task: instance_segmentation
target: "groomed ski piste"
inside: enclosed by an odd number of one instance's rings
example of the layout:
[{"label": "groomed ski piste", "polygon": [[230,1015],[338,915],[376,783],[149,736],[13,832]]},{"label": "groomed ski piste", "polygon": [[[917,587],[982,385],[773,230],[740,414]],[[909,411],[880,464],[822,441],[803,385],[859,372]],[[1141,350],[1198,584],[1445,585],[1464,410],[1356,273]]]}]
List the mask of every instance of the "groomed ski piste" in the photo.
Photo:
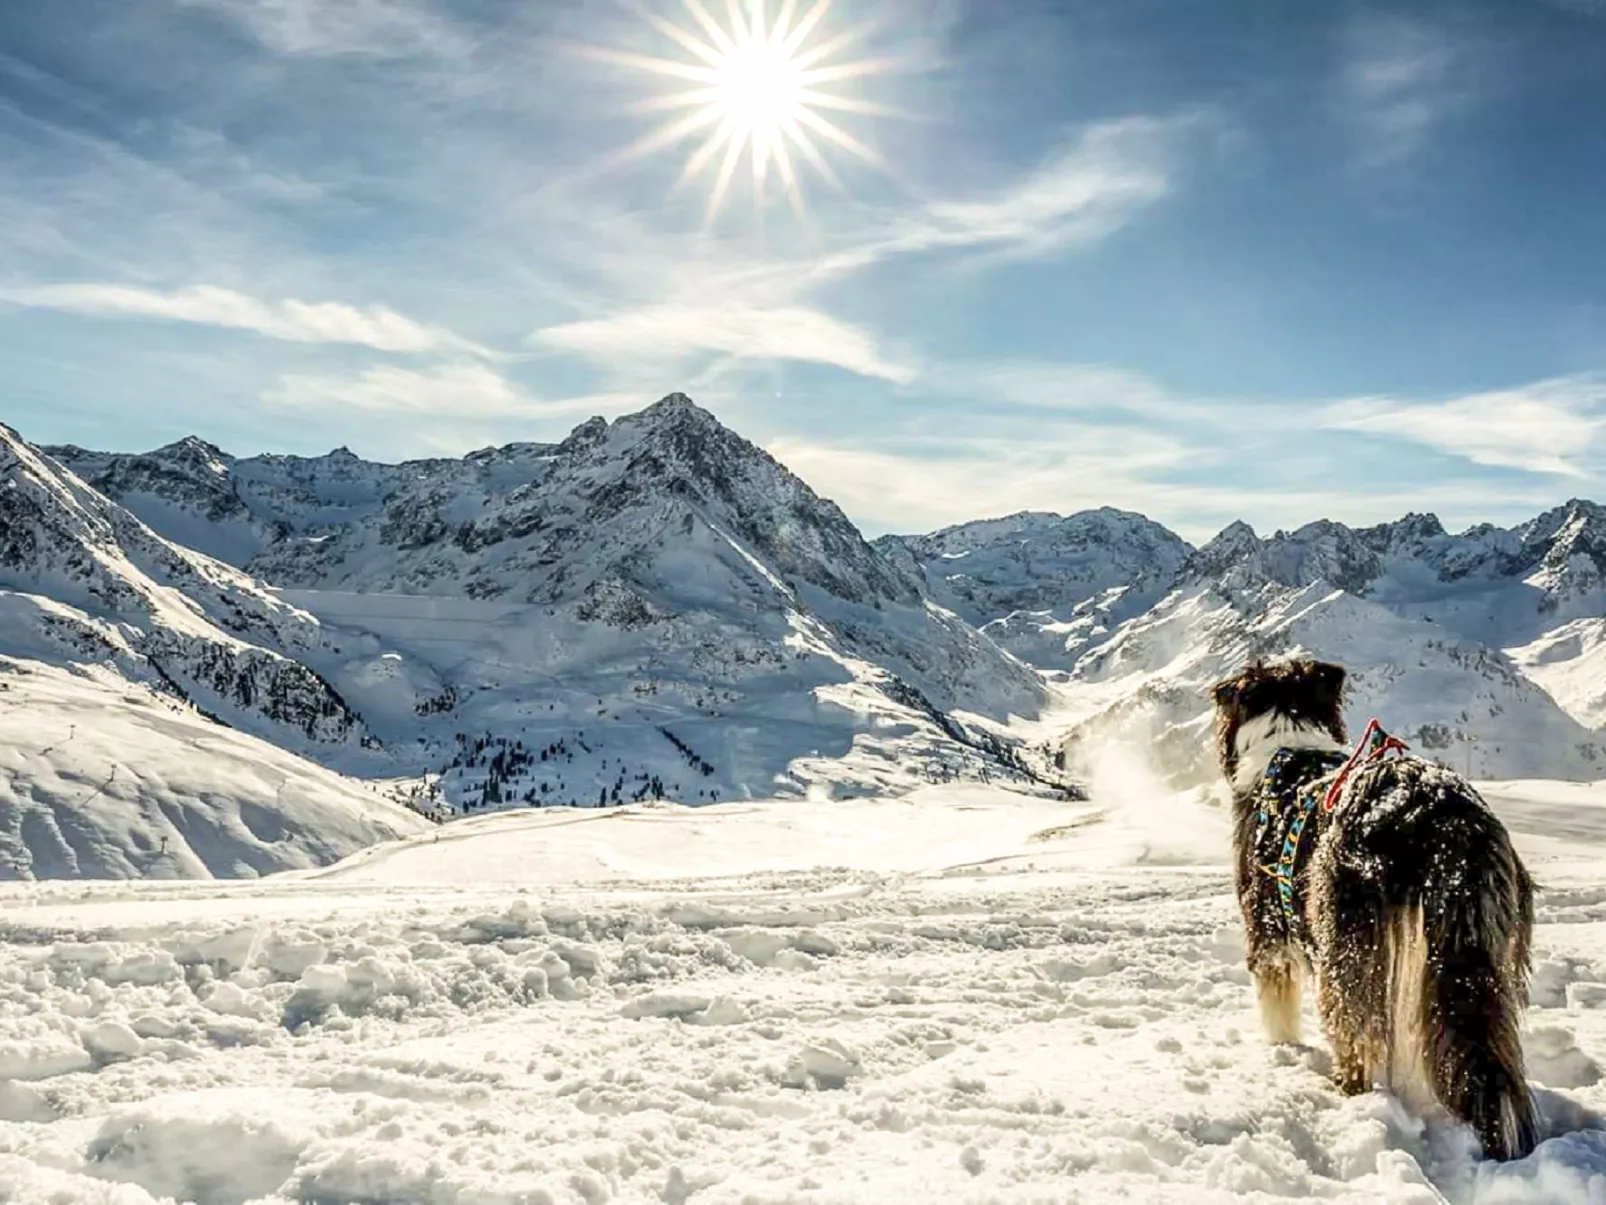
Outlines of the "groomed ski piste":
[{"label": "groomed ski piste", "polygon": [[1259,1036],[1227,872],[1225,815],[1202,794],[1167,795],[1131,775],[1084,802],[1055,802],[976,785],[930,787],[901,798],[518,811],[472,818],[367,849],[334,866],[243,882],[40,882],[0,886],[0,1200],[23,1203],[334,1203],[775,1205],[1331,1201],[1370,1205],[1606,1203],[1606,1085],[1606,786],[1533,782],[1484,784],[1542,885],[1533,999],[1524,1037],[1547,1139],[1531,1159],[1502,1166],[1478,1161],[1466,1130],[1412,1113],[1383,1091],[1344,1099],[1326,1081],[1327,1054],[1306,1005],[1307,1048],[1268,1047]]}]

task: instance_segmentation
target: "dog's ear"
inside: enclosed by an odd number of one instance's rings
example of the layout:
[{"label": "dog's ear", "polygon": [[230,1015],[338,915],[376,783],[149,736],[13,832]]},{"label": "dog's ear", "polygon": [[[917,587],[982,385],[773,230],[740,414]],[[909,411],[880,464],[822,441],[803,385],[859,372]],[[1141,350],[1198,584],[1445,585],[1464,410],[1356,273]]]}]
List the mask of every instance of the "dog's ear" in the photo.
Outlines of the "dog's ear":
[{"label": "dog's ear", "polygon": [[1343,666],[1323,661],[1309,661],[1307,665],[1307,672],[1320,699],[1326,704],[1336,708],[1342,699],[1347,673]]},{"label": "dog's ear", "polygon": [[1236,700],[1241,688],[1241,677],[1235,677],[1219,681],[1207,688],[1207,693],[1217,708],[1225,708]]}]

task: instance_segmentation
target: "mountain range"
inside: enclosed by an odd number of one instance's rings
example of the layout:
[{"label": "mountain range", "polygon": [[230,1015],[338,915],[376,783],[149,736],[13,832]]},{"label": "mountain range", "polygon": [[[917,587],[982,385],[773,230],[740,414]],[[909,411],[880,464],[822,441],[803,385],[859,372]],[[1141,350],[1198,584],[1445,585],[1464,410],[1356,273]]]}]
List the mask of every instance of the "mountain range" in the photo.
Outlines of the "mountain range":
[{"label": "mountain range", "polygon": [[1175,786],[1207,781],[1205,685],[1249,658],[1304,650],[1351,666],[1353,720],[1375,713],[1421,749],[1485,776],[1605,777],[1606,511],[1576,500],[1514,528],[1449,533],[1430,515],[1358,530],[1328,521],[1264,537],[1237,523],[1199,549],[1145,516],[1105,508],[1066,517],[1034,512],[875,541],[774,459],[678,393],[613,423],[592,418],[562,440],[389,465],[352,455],[235,457],[194,437],[140,455],[34,445],[0,427],[0,722],[14,729],[0,786],[0,876],[243,874],[310,865],[453,814],[498,807],[900,792],[933,779],[986,778],[1031,791],[1078,793],[1114,744],[1136,751]]}]

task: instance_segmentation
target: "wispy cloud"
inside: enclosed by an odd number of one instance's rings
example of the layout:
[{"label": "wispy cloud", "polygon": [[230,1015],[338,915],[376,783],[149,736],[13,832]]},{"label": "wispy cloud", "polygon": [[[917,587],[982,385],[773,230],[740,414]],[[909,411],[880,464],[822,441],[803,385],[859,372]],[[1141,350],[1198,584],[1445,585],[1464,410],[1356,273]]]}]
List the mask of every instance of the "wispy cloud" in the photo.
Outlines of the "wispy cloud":
[{"label": "wispy cloud", "polygon": [[[1448,524],[1516,519],[1555,502],[1553,476],[1595,477],[1606,457],[1606,376],[1576,376],[1448,399],[1350,399],[1332,403],[1274,404],[1243,398],[1206,398],[1173,392],[1149,377],[1104,366],[1020,361],[996,364],[932,364],[931,376],[945,383],[935,410],[900,433],[858,440],[788,434],[769,441],[768,450],[874,530],[916,531],[1024,510],[1073,511],[1109,504],[1149,514],[1194,539],[1206,539],[1232,520],[1245,519],[1266,531],[1328,517],[1358,524],[1383,521],[1412,510],[1435,510]],[[1505,480],[1493,494],[1484,470],[1476,465],[1526,469],[1533,478]],[[1423,447],[1464,459],[1468,466],[1422,470]],[[1385,435],[1396,446],[1380,453],[1372,437]],[[966,415],[965,434],[955,434],[951,418]]]},{"label": "wispy cloud", "polygon": [[606,359],[631,356],[667,364],[701,352],[721,353],[742,359],[799,361],[833,365],[862,376],[904,383],[916,376],[916,369],[886,359],[871,334],[817,310],[799,306],[755,310],[738,305],[708,306],[694,303],[682,305],[669,304],[622,312],[605,318],[560,325],[537,332],[531,339],[538,344]]},{"label": "wispy cloud", "polygon": [[1586,375],[1552,379],[1516,389],[1485,392],[1434,402],[1405,402],[1383,398],[1356,399],[1338,404],[1324,412],[1323,423],[1330,428],[1364,432],[1407,440],[1482,465],[1522,469],[1534,473],[1584,478],[1597,466],[1606,426],[1606,376]]},{"label": "wispy cloud", "polygon": [[1582,16],[1598,18],[1606,18],[1606,0],[1542,0],[1550,5]]},{"label": "wispy cloud", "polygon": [[372,367],[355,376],[288,374],[262,396],[266,403],[286,408],[321,410],[328,408],[357,410],[401,417],[483,418],[528,415],[543,405],[519,386],[482,364],[460,363],[422,371],[386,365]]},{"label": "wispy cloud", "polygon": [[1092,124],[1052,148],[1038,165],[1019,178],[968,197],[933,197],[894,212],[869,214],[860,226],[845,233],[838,248],[800,265],[784,265],[791,279],[812,283],[838,279],[889,259],[940,252],[980,254],[990,260],[1046,255],[1094,244],[1115,234],[1172,193],[1188,141],[1224,130],[1220,117],[1210,110],[1192,110],[1170,117],[1136,116]]},{"label": "wispy cloud", "polygon": [[288,55],[396,58],[429,55],[453,56],[463,52],[468,44],[460,29],[428,7],[406,0],[180,0],[191,7],[214,10],[246,26],[266,47]]},{"label": "wispy cloud", "polygon": [[1407,161],[1424,148],[1440,123],[1466,102],[1464,50],[1444,28],[1399,17],[1367,18],[1349,27],[1346,58],[1342,70],[1343,104],[1356,122],[1361,143],[1359,159],[1365,166],[1384,167]]},{"label": "wispy cloud", "polygon": [[930,531],[951,524],[1031,510],[1066,514],[1109,505],[1146,514],[1195,542],[1206,541],[1233,520],[1246,520],[1264,532],[1325,518],[1361,525],[1391,520],[1411,511],[1434,511],[1451,526],[1491,520],[1516,521],[1557,500],[1546,490],[1505,489],[1494,499],[1483,482],[1442,480],[1413,484],[1408,480],[1357,492],[1336,478],[1323,485],[1272,477],[1246,480],[1218,474],[1207,484],[1178,477],[1194,457],[1215,451],[1191,441],[1127,430],[1089,439],[1087,432],[1018,439],[953,442],[947,448],[848,446],[798,436],[769,441],[766,449],[872,533]]},{"label": "wispy cloud", "polygon": [[1129,502],[1148,488],[1142,484],[1142,470],[1175,464],[1187,453],[1183,447],[1160,436],[1138,437],[1129,432],[1113,438],[1025,441],[930,441],[896,448],[843,446],[807,437],[785,437],[770,441],[766,450],[872,530],[923,531],[966,520],[1033,509],[1066,513],[1088,507]]},{"label": "wispy cloud", "polygon": [[[577,271],[594,273],[609,283],[596,315],[535,331],[528,342],[587,355],[606,365],[624,356],[645,357],[670,367],[707,352],[748,359],[827,364],[867,377],[906,385],[922,376],[918,363],[886,352],[880,332],[834,317],[817,294],[887,260],[931,253],[977,253],[990,257],[1048,254],[1112,235],[1170,192],[1181,133],[1208,125],[1198,113],[1172,119],[1134,118],[1098,124],[1078,133],[1020,179],[976,198],[936,198],[894,211],[863,210],[812,256],[759,256],[631,228],[624,220],[615,239],[574,240]],[[647,304],[619,307],[611,290],[658,294]]]},{"label": "wispy cloud", "polygon": [[487,356],[495,354],[442,328],[416,322],[382,306],[365,309],[335,302],[308,302],[292,299],[266,302],[226,288],[202,284],[167,292],[99,282],[0,288],[0,303],[98,316],[156,319],[247,331],[270,338],[294,342],[352,344],[392,353],[459,352]]},{"label": "wispy cloud", "polygon": [[901,223],[895,236],[875,248],[882,255],[950,248],[990,248],[1034,255],[1104,238],[1127,225],[1140,212],[1171,192],[1179,133],[1202,128],[1200,116],[1192,114],[1176,118],[1133,117],[1094,125],[1051,152],[1036,169],[991,196],[964,200],[933,200]]}]

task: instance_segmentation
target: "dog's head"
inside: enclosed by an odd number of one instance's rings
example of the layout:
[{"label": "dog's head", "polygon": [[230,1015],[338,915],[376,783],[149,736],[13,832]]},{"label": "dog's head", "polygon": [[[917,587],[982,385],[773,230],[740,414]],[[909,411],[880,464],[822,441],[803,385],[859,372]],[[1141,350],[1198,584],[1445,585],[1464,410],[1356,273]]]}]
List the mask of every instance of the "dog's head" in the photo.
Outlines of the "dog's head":
[{"label": "dog's head", "polygon": [[1256,662],[1232,677],[1215,684],[1210,691],[1216,710],[1216,737],[1218,757],[1225,777],[1231,782],[1237,772],[1240,753],[1239,736],[1245,725],[1257,722],[1269,732],[1275,730],[1324,734],[1340,745],[1348,741],[1342,717],[1342,701],[1346,672],[1340,665],[1307,659],[1297,659],[1269,664]]}]

